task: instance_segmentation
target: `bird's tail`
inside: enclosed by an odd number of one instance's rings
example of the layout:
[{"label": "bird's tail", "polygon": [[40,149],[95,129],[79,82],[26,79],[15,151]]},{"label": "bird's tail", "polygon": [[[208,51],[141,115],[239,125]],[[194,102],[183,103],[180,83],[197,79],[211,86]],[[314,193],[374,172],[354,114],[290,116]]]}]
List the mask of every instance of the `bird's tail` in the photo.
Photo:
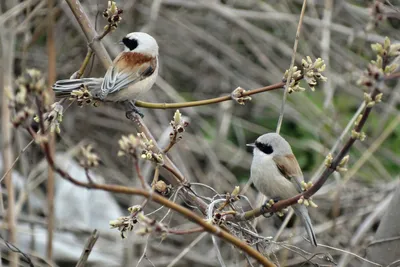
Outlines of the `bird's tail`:
[{"label": "bird's tail", "polygon": [[88,89],[92,94],[95,98],[97,96],[101,89],[101,85],[104,79],[100,78],[84,78],[82,79],[70,79],[60,80],[55,83],[52,87],[56,97],[68,97],[71,93],[72,91],[80,89],[83,85],[87,86]]},{"label": "bird's tail", "polygon": [[305,206],[298,204],[293,206],[294,211],[299,218],[300,218],[302,222],[305,226],[307,234],[308,234],[310,241],[313,246],[317,246],[316,236],[315,235],[310,217],[309,216],[307,208]]}]

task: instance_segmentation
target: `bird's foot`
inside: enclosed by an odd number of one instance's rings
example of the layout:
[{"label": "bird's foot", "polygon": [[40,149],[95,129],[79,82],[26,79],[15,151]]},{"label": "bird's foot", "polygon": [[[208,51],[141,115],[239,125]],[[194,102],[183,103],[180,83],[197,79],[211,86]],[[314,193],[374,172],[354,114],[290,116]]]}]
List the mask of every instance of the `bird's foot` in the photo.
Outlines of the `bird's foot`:
[{"label": "bird's foot", "polygon": [[144,116],[144,115],[135,105],[135,101],[127,101],[127,103],[125,105],[127,109],[126,113],[126,117],[130,120],[135,120],[136,116],[139,115],[142,119]]},{"label": "bird's foot", "polygon": [[[265,211],[270,210],[274,204],[280,200],[280,198],[276,197],[271,199],[266,200],[264,204],[262,206],[262,211]],[[263,216],[267,218],[271,217],[273,214],[274,213],[270,212],[265,213],[263,212]]]}]

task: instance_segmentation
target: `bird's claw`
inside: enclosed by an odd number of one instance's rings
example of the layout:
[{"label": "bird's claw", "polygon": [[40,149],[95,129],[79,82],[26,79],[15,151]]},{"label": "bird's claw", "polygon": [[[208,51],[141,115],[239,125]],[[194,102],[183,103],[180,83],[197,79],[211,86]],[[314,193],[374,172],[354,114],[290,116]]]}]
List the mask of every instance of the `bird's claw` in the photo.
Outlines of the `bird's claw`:
[{"label": "bird's claw", "polygon": [[[264,211],[271,209],[274,204],[280,200],[279,198],[274,198],[267,200],[262,206],[262,211]],[[270,212],[267,214],[264,212],[263,212],[263,216],[267,218],[271,217],[273,214],[274,213]]]},{"label": "bird's claw", "polygon": [[134,120],[137,115],[139,115],[142,119],[144,116],[144,114],[137,109],[133,110],[126,111],[126,118],[130,120]]},{"label": "bird's claw", "polygon": [[135,105],[135,101],[126,101],[125,104],[127,109],[126,113],[126,117],[130,120],[135,120],[136,116],[139,115],[142,119],[144,116],[144,115]]}]

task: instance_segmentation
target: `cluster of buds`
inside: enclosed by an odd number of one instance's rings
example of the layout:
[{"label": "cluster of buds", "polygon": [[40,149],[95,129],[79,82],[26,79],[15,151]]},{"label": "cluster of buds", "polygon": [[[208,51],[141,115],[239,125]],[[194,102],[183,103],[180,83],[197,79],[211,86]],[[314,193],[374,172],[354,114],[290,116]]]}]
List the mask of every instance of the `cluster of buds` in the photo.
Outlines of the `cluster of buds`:
[{"label": "cluster of buds", "polygon": [[172,128],[172,131],[169,136],[170,138],[170,142],[174,144],[183,139],[182,134],[185,130],[185,129],[189,124],[188,122],[183,120],[182,118],[182,114],[178,111],[180,110],[176,110],[175,114],[174,112],[173,120],[171,120],[170,124]]},{"label": "cluster of buds", "polygon": [[301,184],[302,190],[305,191],[309,190],[313,185],[314,184],[310,181],[308,182],[302,181]]},{"label": "cluster of buds", "polygon": [[137,218],[137,214],[142,211],[142,207],[140,205],[136,205],[136,206],[129,207],[128,210],[130,212],[130,216],[123,216],[109,222],[110,228],[112,229],[117,228],[119,232],[120,230],[121,237],[122,239],[126,238],[126,237],[125,233],[129,231],[129,232],[133,230],[134,226],[138,222]]},{"label": "cluster of buds", "polygon": [[[364,100],[366,104],[367,107],[372,107],[377,103],[381,102],[383,94],[384,93],[380,93],[375,96],[373,100],[372,97],[370,93],[364,93]],[[356,121],[355,124],[358,125],[361,119],[360,116],[359,116]]]},{"label": "cluster of buds", "polygon": [[36,98],[38,98],[39,102],[42,106],[42,110],[45,111],[49,109],[50,103],[50,97],[47,91],[44,78],[39,70],[33,69],[28,69],[23,75],[19,76],[16,80],[16,91],[14,97],[10,90],[5,89],[7,96],[9,99],[9,107],[15,109],[15,115],[11,120],[15,128],[19,126],[29,124],[31,119],[35,112],[34,107]]},{"label": "cluster of buds", "polygon": [[51,132],[55,132],[59,134],[60,134],[60,123],[62,122],[63,116],[63,106],[57,102],[53,104],[52,103],[50,113],[49,111],[47,115],[46,113],[46,121],[49,123]]},{"label": "cluster of buds", "polygon": [[118,8],[115,1],[108,1],[108,7],[103,12],[103,16],[106,20],[107,18],[108,25],[104,26],[106,31],[110,29],[113,30],[117,28],[119,23],[120,22],[122,18],[121,15],[123,12],[123,10]]},{"label": "cluster of buds", "polygon": [[294,92],[301,92],[305,90],[305,88],[300,86],[299,83],[302,77],[301,70],[298,70],[297,66],[294,66],[294,67],[290,69],[285,71],[284,75],[283,80],[286,81],[288,80],[290,75],[289,75],[291,72],[291,76],[289,84],[287,91],[290,94]]},{"label": "cluster of buds", "polygon": [[302,204],[308,207],[309,206],[314,207],[312,208],[316,208],[319,206],[313,202],[311,198],[306,199],[306,198],[303,197],[305,196],[301,196],[297,202],[299,203],[297,204]]},{"label": "cluster of buds", "polygon": [[341,159],[343,160],[341,160],[336,168],[336,171],[344,173],[345,172],[347,172],[348,168],[347,170],[347,166],[349,159],[349,155],[346,155],[346,156]]},{"label": "cluster of buds", "polygon": [[326,66],[324,62],[321,58],[317,58],[313,63],[312,59],[311,59],[308,55],[306,59],[302,59],[302,64],[304,75],[304,79],[307,83],[313,92],[315,89],[316,84],[317,86],[317,80],[324,81],[324,82],[328,79],[320,73],[324,71],[326,67]]},{"label": "cluster of buds", "polygon": [[241,105],[245,105],[247,103],[245,102],[251,101],[252,98],[249,96],[244,96],[244,94],[246,91],[246,90],[240,87],[237,87],[231,94],[231,98],[239,104]]},{"label": "cluster of buds", "polygon": [[163,239],[167,237],[168,232],[168,228],[163,224],[159,222],[158,222],[154,219],[148,218],[150,217],[145,216],[143,212],[139,212],[137,216],[137,218],[139,222],[143,227],[134,232],[138,235],[144,236],[148,234],[155,233],[161,235],[162,240]]},{"label": "cluster of buds", "polygon": [[144,226],[144,227],[134,232],[139,235],[146,235],[152,233],[157,233],[161,234],[162,238],[166,237],[168,230],[163,224],[158,222],[155,220],[148,217],[144,215],[141,205],[136,205],[129,208],[128,209],[131,215],[118,218],[109,222],[111,229],[116,228],[121,234],[121,238],[126,238],[125,233],[133,230],[134,226],[138,223]]},{"label": "cluster of buds", "polygon": [[371,45],[372,50],[377,54],[377,59],[371,61],[372,65],[373,65],[380,69],[386,75],[388,75],[394,72],[399,66],[398,64],[389,64],[385,65],[385,67],[383,70],[383,65],[384,59],[387,61],[392,58],[396,57],[400,55],[400,43],[392,44],[391,43],[390,38],[386,37],[383,44],[377,43]]},{"label": "cluster of buds", "polygon": [[25,106],[18,110],[11,120],[12,123],[15,128],[17,128],[22,125],[25,125],[26,122],[30,122],[29,121],[28,119],[33,116],[35,112],[34,111],[33,109],[27,106]]},{"label": "cluster of buds", "polygon": [[164,163],[163,157],[161,153],[156,153],[151,150],[154,148],[153,141],[148,139],[144,133],[142,132],[143,133],[138,133],[138,138],[139,136],[141,146],[143,149],[141,153],[141,158],[144,159],[153,161],[158,164],[163,165]]},{"label": "cluster of buds", "polygon": [[392,45],[390,40],[387,36],[384,41],[383,45],[379,43],[371,44],[371,46],[372,50],[376,52],[380,57],[384,57],[386,56],[391,57],[395,57],[400,55],[400,43],[393,44]]},{"label": "cluster of buds", "polygon": [[135,219],[133,219],[128,216],[122,216],[124,217],[120,217],[115,220],[110,221],[109,224],[111,229],[116,228],[120,231],[121,237],[122,239],[126,238],[126,237],[125,233],[128,231],[132,231],[134,226],[137,222],[137,220]]},{"label": "cluster of buds", "polygon": [[17,78],[16,82],[19,89],[19,92],[17,92],[16,97],[20,101],[18,102],[22,103],[27,100],[26,99],[27,95],[31,94],[40,95],[46,90],[45,82],[44,78],[39,70],[35,69],[28,69],[24,74]]},{"label": "cluster of buds", "polygon": [[[339,172],[346,172],[347,170],[347,166],[349,159],[349,154],[342,158],[342,159],[336,167],[336,169],[335,170]],[[330,153],[326,156],[325,161],[325,165],[327,168],[331,168],[332,166],[333,161],[333,157],[331,153]],[[354,129],[351,136],[356,139],[360,139],[362,135],[362,138],[365,138],[365,134],[364,133],[360,133],[356,134],[357,136],[358,137],[354,137],[352,136],[356,133]],[[302,185],[304,190],[305,189],[307,190],[309,189]],[[312,187],[312,184],[311,185]]]},{"label": "cluster of buds", "polygon": [[366,134],[363,132],[359,132],[354,129],[353,129],[351,133],[351,138],[361,140],[359,141],[364,141],[366,137]]},{"label": "cluster of buds", "polygon": [[386,37],[383,44],[377,43],[371,45],[372,50],[376,53],[377,57],[376,60],[372,60],[367,69],[364,73],[359,79],[358,84],[364,86],[368,89],[375,87],[376,83],[384,78],[385,75],[389,75],[393,73],[400,65],[394,63],[388,64],[389,60],[400,55],[400,43],[391,44],[390,38]]},{"label": "cluster of buds", "polygon": [[120,149],[118,152],[118,156],[131,156],[135,158],[137,158],[137,147],[138,147],[140,143],[138,138],[133,134],[126,136],[124,136],[124,134],[118,142],[120,147]]},{"label": "cluster of buds", "polygon": [[169,196],[172,191],[172,187],[171,185],[167,185],[164,181],[160,180],[159,180],[152,186],[156,192],[157,192],[163,196]]},{"label": "cluster of buds", "polygon": [[215,212],[212,218],[211,222],[212,224],[220,226],[224,224],[226,220],[226,217],[221,214],[223,213],[219,212]]},{"label": "cluster of buds", "polygon": [[[306,199],[302,196],[298,201],[299,204],[304,204],[306,206],[310,206],[314,208],[316,208],[319,206],[313,202],[311,197],[307,199]],[[310,189],[313,185],[314,184],[310,181],[308,182],[302,181],[301,183],[301,187],[303,191],[306,191]]]},{"label": "cluster of buds", "polygon": [[377,27],[379,23],[385,19],[386,19],[386,16],[384,10],[384,6],[382,2],[378,1],[374,1],[374,4],[371,6],[370,11],[370,20],[367,25],[366,28],[367,31],[370,31]]},{"label": "cluster of buds", "polygon": [[138,153],[141,149],[140,158],[150,160],[162,165],[163,163],[163,158],[161,153],[156,153],[152,151],[154,146],[152,140],[149,140],[144,133],[138,133],[137,136],[131,134],[127,136],[122,136],[120,140],[118,141],[120,148],[118,152],[118,156],[131,156],[137,158]]},{"label": "cluster of buds", "polygon": [[95,153],[94,154],[92,145],[88,145],[84,147],[81,147],[81,158],[79,162],[82,167],[86,169],[96,167],[100,164],[101,160],[99,156]]},{"label": "cluster of buds", "polygon": [[327,168],[330,168],[332,165],[333,160],[333,156],[332,153],[328,153],[328,154],[325,158],[325,159],[324,163]]},{"label": "cluster of buds", "polygon": [[[50,111],[43,114],[44,120],[44,124],[47,130],[49,128],[52,133],[56,132],[59,135],[61,131],[60,126],[61,121],[62,123],[63,113],[63,106],[57,102],[54,102],[50,107]],[[40,119],[38,115],[34,115],[34,121],[38,123],[40,122]]]},{"label": "cluster of buds", "polygon": [[91,93],[88,89],[86,85],[82,84],[79,89],[75,90],[74,90],[71,92],[69,100],[76,100],[79,107],[80,106],[81,107],[85,105],[92,105],[96,107],[98,106],[98,102],[94,100],[94,99]]},{"label": "cluster of buds", "polygon": [[367,89],[371,89],[371,88],[375,87],[377,81],[382,79],[382,77],[384,77],[383,71],[381,67],[378,67],[378,65],[382,65],[382,59],[379,55],[378,58],[378,62],[374,61],[377,64],[369,64],[366,71],[364,73],[360,78],[357,83],[358,85],[362,85],[363,86]]}]

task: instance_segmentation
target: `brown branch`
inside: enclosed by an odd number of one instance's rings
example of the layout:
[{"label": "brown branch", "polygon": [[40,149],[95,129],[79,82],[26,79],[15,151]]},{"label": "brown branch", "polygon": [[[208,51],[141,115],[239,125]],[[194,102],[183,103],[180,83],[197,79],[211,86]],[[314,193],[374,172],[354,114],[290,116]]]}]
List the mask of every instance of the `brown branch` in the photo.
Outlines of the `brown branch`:
[{"label": "brown branch", "polygon": [[101,41],[96,39],[97,33],[85,12],[83,7],[78,0],[66,0],[66,1],[78,22],[86,37],[89,43],[90,48],[93,49],[100,60],[102,64],[106,69],[110,66],[112,62],[110,57]]},{"label": "brown branch", "polygon": [[142,176],[140,168],[138,159],[135,158],[134,160],[133,158],[134,162],[135,170],[141,183],[142,187],[143,188],[145,189],[149,187],[146,183],[144,177]]},{"label": "brown branch", "polygon": [[[53,245],[54,223],[54,199],[55,191],[54,173],[53,169],[49,165],[48,169],[47,190],[47,207],[48,211],[47,222],[48,222],[47,229],[48,234],[47,237],[47,245],[46,252],[47,260],[51,261],[53,257]],[[53,84],[56,80],[56,53],[54,31],[54,12],[48,12],[47,19],[47,40],[48,62],[48,84]],[[49,138],[50,151],[54,158],[55,150],[55,135],[51,132]],[[54,6],[54,0],[47,0],[47,4],[48,10],[52,10]],[[48,87],[48,93],[51,98],[54,99],[54,94],[52,88]],[[43,116],[39,119],[42,120]]]},{"label": "brown branch", "polygon": [[[81,78],[85,71],[91,59],[94,54],[93,50],[90,46],[93,42],[94,41],[90,42],[88,46],[88,50],[84,60],[81,65],[81,66],[75,76],[77,76],[74,78]],[[99,42],[100,41],[109,33],[112,31],[112,27],[109,25],[103,32],[102,34],[95,38],[95,40]]]},{"label": "brown branch", "polygon": [[152,193],[147,190],[136,188],[107,184],[86,183],[75,179],[66,172],[55,165],[54,159],[50,156],[49,143],[43,142],[42,147],[48,163],[60,176],[74,184],[85,188],[103,190],[109,192],[136,195],[140,195],[147,198],[151,198],[151,200],[174,210],[183,216],[202,227],[206,231],[214,235],[239,248],[265,266],[276,266],[255,249],[251,247],[241,240],[222,229],[205,221],[204,219],[188,209],[175,203],[160,195]]},{"label": "brown branch", "polygon": [[[298,203],[298,200],[303,197],[307,199],[314,195],[324,184],[332,173],[336,170],[342,160],[349,152],[354,143],[358,140],[356,137],[351,136],[340,151],[334,158],[330,166],[326,168],[317,181],[313,186],[306,191],[291,198],[279,201],[270,208],[266,208],[265,206],[262,206],[253,210],[246,212],[227,217],[227,220],[237,221],[248,220],[259,216],[263,214],[279,211],[287,207]],[[373,106],[366,105],[362,113],[361,118],[356,126],[355,125],[354,131],[360,134],[372,110]],[[384,85],[385,78],[383,77],[378,79],[376,84],[371,93],[372,100],[374,100],[377,95],[381,93]],[[382,69],[384,69],[387,64],[387,60],[384,60],[384,63]]]}]

